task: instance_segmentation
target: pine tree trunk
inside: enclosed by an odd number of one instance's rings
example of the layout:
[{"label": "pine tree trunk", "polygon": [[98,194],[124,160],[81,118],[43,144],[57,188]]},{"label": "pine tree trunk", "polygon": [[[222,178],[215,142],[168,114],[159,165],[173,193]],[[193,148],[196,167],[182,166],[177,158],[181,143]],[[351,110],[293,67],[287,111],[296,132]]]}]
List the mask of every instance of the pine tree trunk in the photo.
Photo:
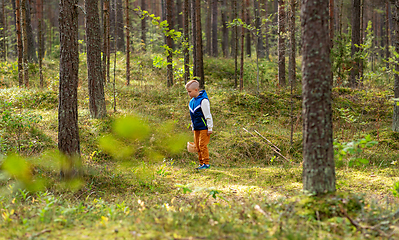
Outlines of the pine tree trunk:
[{"label": "pine tree trunk", "polygon": [[196,0],[195,3],[196,3],[195,7],[196,13],[196,31],[197,29],[196,38],[197,36],[196,45],[196,50],[197,50],[196,54],[197,60],[196,58],[197,64],[196,63],[197,68],[197,75],[199,79],[200,88],[204,89],[205,85],[204,86],[205,81],[204,77],[203,60],[202,40],[202,36],[201,15],[201,0]]},{"label": "pine tree trunk", "polygon": [[130,17],[129,8],[129,0],[126,0],[126,14],[125,12],[126,18],[126,85],[129,86],[130,84],[130,25],[130,20],[129,15]]},{"label": "pine tree trunk", "polygon": [[26,16],[27,16],[26,12],[27,4],[26,5],[27,0],[22,0],[21,9],[22,32],[23,46],[23,62],[24,68],[23,66],[24,72],[24,85],[25,87],[29,87],[29,80],[28,61],[28,42],[27,29],[27,25]]},{"label": "pine tree trunk", "polygon": [[[234,33],[232,37],[234,40],[233,45],[234,43],[234,53],[233,51],[234,59],[235,68],[234,73],[234,88],[236,89],[238,85],[237,73],[238,69],[238,48],[238,26],[235,26],[234,29]],[[233,18],[236,19],[237,19],[238,15],[237,2],[239,0],[233,0],[234,2]]]},{"label": "pine tree trunk", "polygon": [[182,12],[182,1],[180,0],[176,0],[177,16],[177,25],[178,31],[182,31],[183,27],[183,15],[181,14]]},{"label": "pine tree trunk", "polygon": [[206,12],[206,23],[205,23],[207,27],[205,29],[206,44],[205,49],[205,54],[209,55],[209,56],[211,55],[212,29],[211,25],[212,11],[212,1],[214,0],[207,0],[207,2],[208,4],[204,7],[207,8],[205,12]]},{"label": "pine tree trunk", "polygon": [[222,47],[223,57],[227,57],[228,55],[228,38],[229,36],[227,26],[227,0],[222,0],[221,12],[221,16],[222,34]]},{"label": "pine tree trunk", "polygon": [[197,50],[197,46],[196,42],[197,40],[196,33],[197,35],[196,24],[196,18],[195,1],[197,0],[191,0],[191,18],[192,36],[192,44],[193,48],[192,52],[193,64],[193,77],[198,76],[197,71]]},{"label": "pine tree trunk", "polygon": [[116,38],[117,50],[123,52],[125,52],[125,44],[124,26],[123,7],[122,0],[116,0]]},{"label": "pine tree trunk", "polygon": [[109,48],[110,43],[109,42],[109,23],[110,25],[109,16],[109,11],[110,5],[109,0],[104,0],[103,9],[104,13],[103,28],[104,35],[103,33],[103,60],[102,64],[103,70],[103,76],[104,82],[109,82],[109,62],[108,60],[110,56],[109,53],[110,53]]},{"label": "pine tree trunk", "polygon": [[334,0],[329,0],[329,17],[330,15],[329,24],[329,29],[330,43],[330,47],[332,50],[333,46],[334,32]]},{"label": "pine tree trunk", "polygon": [[36,54],[36,50],[34,37],[33,32],[31,20],[31,10],[30,1],[26,0],[26,13],[25,11],[26,17],[26,29],[28,49],[27,48],[28,54],[28,62],[33,62],[37,63],[38,61],[37,55]]},{"label": "pine tree trunk", "polygon": [[303,0],[302,11],[303,51],[303,61],[302,65],[303,73],[303,147],[303,188],[306,193],[314,194],[318,195],[335,191],[335,169],[332,132],[331,83],[330,42],[328,20],[328,1],[322,0]]},{"label": "pine tree trunk", "polygon": [[[355,45],[359,46],[360,44],[360,0],[352,0],[352,32],[352,37],[351,56],[355,56],[360,49]],[[352,68],[350,72],[350,79],[351,87],[354,88],[358,86],[359,82],[359,58],[355,58],[354,60],[353,58],[353,63]]]},{"label": "pine tree trunk", "polygon": [[[266,22],[265,25],[265,52],[266,58],[269,62],[270,58],[269,43],[269,22]],[[270,17],[269,16],[269,10],[268,6],[269,4],[268,0],[266,0],[265,7],[266,18]]]},{"label": "pine tree trunk", "polygon": [[389,44],[389,38],[390,34],[389,27],[389,6],[388,8],[389,4],[387,0],[386,5],[386,15],[385,13],[386,19],[385,23],[386,29],[386,34],[385,38],[386,42],[386,67],[388,70],[390,66],[389,61],[390,54],[389,49],[390,45]]},{"label": "pine tree trunk", "polygon": [[104,81],[102,73],[101,56],[101,31],[99,22],[98,5],[98,0],[85,0],[86,18],[86,26],[87,48],[87,63],[88,79],[89,101],[89,105],[90,113],[92,118],[102,118],[106,116],[106,109],[104,91]]},{"label": "pine tree trunk", "polygon": [[[172,87],[173,85],[173,58],[172,53],[173,45],[173,41],[171,37],[172,36],[167,35],[166,38],[166,43],[168,48],[167,53],[167,85],[168,87]],[[166,0],[166,19],[169,25],[169,30],[171,30],[172,29],[170,24],[172,20],[172,13],[173,1],[171,0]]]},{"label": "pine tree trunk", "polygon": [[[141,32],[142,50],[144,52],[146,52],[146,44],[147,46],[146,39],[146,31],[147,33],[146,24],[146,17],[143,17],[142,15],[141,24]],[[146,10],[147,10],[146,1],[148,0],[141,0],[141,7],[143,11]]]},{"label": "pine tree trunk", "polygon": [[286,85],[285,72],[285,5],[284,0],[278,0],[278,52],[278,78],[280,87],[284,87]]},{"label": "pine tree trunk", "polygon": [[78,0],[60,0],[59,11],[60,42],[59,93],[58,122],[58,147],[61,153],[65,154],[68,158],[67,166],[63,166],[62,172],[64,172],[64,176],[71,177],[75,168],[73,159],[80,157],[80,147],[78,121],[78,104],[77,99],[79,55],[78,48],[78,9],[75,4],[78,4]]},{"label": "pine tree trunk", "polygon": [[0,34],[0,58],[6,60],[6,48],[5,50],[6,45],[4,39],[5,41],[5,35],[4,31],[6,26],[5,25],[5,19],[4,4],[4,0],[2,2],[2,8],[0,12],[0,25],[1,29]]},{"label": "pine tree trunk", "polygon": [[16,0],[16,24],[17,42],[18,62],[18,79],[19,87],[23,87],[24,83],[23,71],[23,45],[22,41],[21,24],[21,7],[20,0]]},{"label": "pine tree trunk", "polygon": [[261,0],[254,0],[254,7],[255,23],[255,27],[257,32],[256,35],[256,39],[253,41],[257,41],[257,56],[260,58],[264,58],[265,55],[263,43],[263,39],[261,25],[260,10],[260,6],[259,1]]},{"label": "pine tree trunk", "polygon": [[[109,15],[110,23],[109,27],[110,41],[110,46],[109,44],[110,49],[110,53],[114,51],[114,46],[115,46],[114,42],[116,38],[116,30],[115,26],[116,16],[116,0],[109,0],[110,5],[109,6]],[[112,55],[109,55],[109,59],[111,56]]]},{"label": "pine tree trunk", "polygon": [[[244,65],[244,44],[245,44],[244,40],[245,34],[245,29],[243,25],[241,28],[241,57],[240,74],[240,85],[239,90],[242,91],[243,89],[243,83]],[[245,19],[245,7],[244,2],[243,0],[242,7],[242,13],[241,15],[242,19]]]},{"label": "pine tree trunk", "polygon": [[[394,21],[395,41],[393,41],[396,53],[397,52],[399,52],[399,0],[396,0],[394,6]],[[395,100],[395,103],[393,109],[393,115],[392,130],[395,132],[399,132],[399,101]],[[397,56],[394,57],[396,58],[395,69],[396,71],[394,75],[395,76],[394,87],[394,95],[395,99],[398,99],[399,99],[399,73],[398,75],[399,69],[399,60]]]},{"label": "pine tree trunk", "polygon": [[[252,52],[251,45],[251,34],[249,30],[247,29],[245,29],[246,41],[246,55],[249,57],[251,57]],[[245,0],[245,14],[243,18],[243,21],[245,21],[245,23],[249,25],[253,25],[250,20],[250,13],[249,8],[250,8],[249,4],[249,0]]]},{"label": "pine tree trunk", "polygon": [[40,87],[42,88],[44,87],[44,83],[42,70],[43,50],[43,35],[42,31],[43,15],[43,4],[42,0],[37,0],[37,4],[38,28],[38,47],[39,45],[38,51],[39,65],[39,69]]},{"label": "pine tree trunk", "polygon": [[217,22],[218,16],[218,0],[212,0],[212,16],[211,20],[212,32],[211,54],[213,57],[217,57],[218,55],[218,20]]},{"label": "pine tree trunk", "polygon": [[184,42],[183,46],[184,62],[184,80],[185,84],[187,83],[190,77],[190,72],[189,65],[190,61],[189,50],[189,0],[184,0],[183,3],[183,26]]},{"label": "pine tree trunk", "polygon": [[290,0],[290,18],[289,22],[290,40],[290,45],[289,66],[289,82],[294,86],[296,83],[296,45],[295,32],[296,34],[295,23],[296,4],[296,0]]}]

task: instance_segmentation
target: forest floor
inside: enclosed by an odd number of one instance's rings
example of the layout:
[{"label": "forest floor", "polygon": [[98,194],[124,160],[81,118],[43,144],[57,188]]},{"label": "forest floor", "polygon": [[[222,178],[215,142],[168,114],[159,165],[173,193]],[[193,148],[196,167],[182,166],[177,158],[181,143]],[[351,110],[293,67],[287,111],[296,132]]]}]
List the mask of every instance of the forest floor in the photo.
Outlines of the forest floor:
[{"label": "forest floor", "polygon": [[[337,189],[335,194],[317,197],[302,192],[302,148],[301,90],[295,90],[292,98],[293,114],[291,114],[291,97],[289,89],[279,88],[273,85],[276,68],[264,63],[260,94],[255,94],[253,81],[248,83],[248,90],[241,92],[233,89],[229,65],[225,60],[206,59],[205,68],[207,78],[206,89],[210,98],[215,125],[210,145],[211,169],[196,171],[196,155],[184,150],[186,142],[192,140],[191,132],[188,127],[190,121],[187,106],[189,99],[181,81],[169,90],[165,86],[165,73],[154,67],[148,58],[142,61],[142,67],[133,72],[132,86],[125,86],[123,67],[116,72],[116,113],[113,109],[113,84],[106,85],[106,98],[109,116],[104,119],[91,119],[89,115],[87,85],[84,81],[85,63],[81,60],[79,95],[79,120],[82,161],[80,178],[65,183],[59,179],[59,158],[55,152],[57,140],[57,63],[52,60],[46,60],[46,82],[49,87],[44,90],[15,88],[15,72],[5,65],[1,69],[8,80],[3,78],[0,93],[0,103],[5,110],[0,113],[3,120],[0,140],[3,168],[8,159],[26,163],[29,169],[29,181],[15,173],[13,178],[3,172],[0,182],[2,188],[0,198],[0,239],[268,239],[393,239],[399,237],[399,199],[394,186],[399,182],[398,168],[399,134],[390,131],[392,112],[391,91],[382,87],[369,87],[357,90],[341,87],[333,88],[333,110]],[[260,135],[277,145],[286,159],[274,153]],[[122,135],[125,131],[138,133],[133,139]],[[37,187],[36,191],[21,190],[30,185]],[[291,122],[294,130],[292,145],[290,140]],[[13,156],[9,152],[20,152],[22,157]]]}]

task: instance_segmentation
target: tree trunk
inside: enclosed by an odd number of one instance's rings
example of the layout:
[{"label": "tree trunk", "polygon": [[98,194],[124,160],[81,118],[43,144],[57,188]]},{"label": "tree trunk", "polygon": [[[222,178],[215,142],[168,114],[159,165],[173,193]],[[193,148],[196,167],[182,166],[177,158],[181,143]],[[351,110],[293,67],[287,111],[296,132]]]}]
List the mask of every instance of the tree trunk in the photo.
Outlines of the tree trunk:
[{"label": "tree trunk", "polygon": [[329,22],[329,29],[330,43],[330,47],[332,50],[333,46],[334,32],[334,0],[329,0],[329,17],[330,15]]},{"label": "tree trunk", "polygon": [[204,77],[203,60],[202,40],[202,36],[201,15],[201,0],[195,0],[196,6],[195,4],[196,16],[196,31],[197,29],[196,36],[197,40],[196,41],[196,54],[197,60],[196,58],[197,64],[196,63],[197,69],[197,76],[200,78],[198,79],[200,86],[200,88],[204,89],[205,85],[204,86],[205,81]]},{"label": "tree trunk", "polygon": [[389,61],[390,54],[389,49],[390,45],[389,44],[389,38],[390,34],[389,27],[389,4],[387,0],[386,5],[386,19],[385,23],[386,29],[386,34],[385,38],[386,42],[386,67],[388,70],[390,66]]},{"label": "tree trunk", "polygon": [[[251,57],[252,52],[251,49],[251,34],[249,30],[247,29],[245,29],[246,41],[246,53],[248,57]],[[250,25],[253,25],[250,20],[250,14],[249,7],[250,9],[249,0],[245,0],[245,15],[243,16],[243,20],[246,24]]]},{"label": "tree trunk", "polygon": [[191,17],[192,35],[192,44],[193,48],[192,52],[193,62],[193,77],[198,76],[197,71],[197,52],[196,48],[197,46],[196,42],[197,40],[196,33],[197,35],[196,24],[196,18],[195,1],[197,0],[191,0]]},{"label": "tree trunk", "polygon": [[[233,53],[234,57],[234,63],[235,67],[234,74],[234,88],[236,89],[238,85],[237,73],[238,67],[238,45],[238,26],[234,26],[234,29],[232,39],[234,39],[233,43],[234,45],[234,49]],[[238,15],[237,2],[239,0],[233,0],[234,2],[233,19],[237,19]]]},{"label": "tree trunk", "polygon": [[[354,56],[358,53],[360,49],[354,45],[360,45],[360,0],[352,0],[352,32],[352,38],[351,55]],[[352,68],[350,72],[350,79],[351,87],[354,88],[358,86],[359,82],[359,59],[358,57],[353,59],[353,63]]]},{"label": "tree trunk", "polygon": [[206,45],[205,50],[205,54],[209,55],[209,56],[211,55],[211,51],[212,29],[211,25],[212,9],[212,1],[214,0],[207,0],[207,6],[205,6],[206,10],[206,23],[205,23],[207,27],[205,29]]},{"label": "tree trunk", "polygon": [[20,0],[16,0],[16,24],[17,42],[18,62],[18,77],[19,87],[21,87],[24,85],[23,68],[23,48],[21,28],[21,7]]},{"label": "tree trunk", "polygon": [[116,38],[117,50],[123,52],[125,51],[125,46],[124,24],[123,11],[123,7],[122,0],[116,0]]},{"label": "tree trunk", "polygon": [[322,0],[303,0],[302,10],[303,50],[303,61],[302,65],[303,73],[303,157],[303,188],[305,192],[317,195],[335,191],[335,169],[333,145],[332,130],[331,87],[330,38],[329,39],[328,12],[328,1]]},{"label": "tree trunk", "polygon": [[222,0],[221,14],[222,28],[222,47],[223,57],[227,57],[228,55],[228,38],[229,36],[227,26],[227,0]]},{"label": "tree trunk", "polygon": [[37,55],[36,54],[36,50],[34,37],[33,32],[31,20],[31,7],[30,2],[29,0],[25,0],[26,2],[26,12],[25,10],[26,17],[25,15],[26,23],[26,28],[27,40],[28,62],[33,62],[37,63],[38,61]]},{"label": "tree trunk", "polygon": [[[396,52],[399,52],[399,0],[396,0],[394,6],[394,15],[395,17],[393,18],[395,27],[394,26],[395,36],[395,41],[393,41],[394,46]],[[399,101],[395,100],[395,103],[393,109],[393,115],[392,130],[395,132],[399,132]],[[399,100],[399,73],[398,75],[399,69],[399,60],[397,56],[394,57],[396,58],[395,69],[396,71],[394,75],[395,76],[394,87],[394,98]]]},{"label": "tree trunk", "polygon": [[263,43],[263,39],[261,25],[260,10],[259,1],[261,0],[254,0],[254,7],[255,23],[255,27],[257,32],[256,35],[256,40],[253,41],[257,41],[257,56],[261,58],[264,58],[265,55]]},{"label": "tree trunk", "polygon": [[[266,22],[265,25],[265,52],[266,58],[269,62],[270,59],[269,44],[269,22]],[[268,9],[269,2],[266,0],[265,4],[265,8],[266,18],[270,17],[269,16],[269,7]]]},{"label": "tree trunk", "polygon": [[280,87],[284,87],[286,85],[285,72],[285,5],[284,0],[278,0],[278,52],[278,78]]},{"label": "tree trunk", "polygon": [[104,81],[102,73],[101,56],[101,32],[99,20],[98,7],[98,0],[85,0],[86,18],[86,26],[87,48],[87,61],[88,81],[89,99],[89,103],[90,113],[92,118],[102,118],[106,116],[106,109],[104,91]]},{"label": "tree trunk", "polygon": [[102,63],[103,71],[103,76],[104,82],[108,82],[110,81],[109,76],[109,61],[108,61],[110,57],[110,41],[109,24],[110,26],[109,11],[110,5],[109,0],[104,0],[103,11],[104,11],[103,30],[104,33],[103,38],[103,65]]},{"label": "tree trunk", "polygon": [[185,84],[187,83],[190,77],[190,73],[189,64],[190,62],[189,57],[190,59],[189,52],[189,0],[184,0],[183,5],[183,27],[184,41],[183,45],[184,63],[184,80]]},{"label": "tree trunk", "polygon": [[[144,16],[142,16],[141,23],[141,32],[142,50],[144,52],[146,52],[146,44],[147,46],[146,39],[146,34],[147,30],[146,27],[146,17]],[[141,0],[141,7],[143,11],[146,10],[147,10],[146,1],[148,0]]]},{"label": "tree trunk", "polygon": [[[242,91],[243,89],[243,83],[244,65],[244,43],[245,29],[243,25],[241,28],[241,57],[240,74],[240,85],[239,90]],[[245,7],[244,2],[243,0],[242,7],[242,16],[241,14],[242,19],[245,19]]]},{"label": "tree trunk", "polygon": [[[173,85],[173,58],[172,53],[173,45],[173,41],[171,37],[172,36],[167,35],[166,38],[166,43],[168,48],[167,53],[167,85],[168,87],[172,87]],[[171,0],[166,0],[166,19],[169,25],[168,27],[168,31],[172,29],[170,24],[172,20],[172,13],[173,1]]]},{"label": "tree trunk", "polygon": [[28,46],[27,27],[27,20],[26,18],[27,14],[26,15],[27,3],[26,5],[27,0],[22,0],[21,9],[22,32],[23,44],[23,62],[24,68],[23,66],[24,72],[24,83],[25,87],[29,87],[29,80],[28,61]]},{"label": "tree trunk", "polygon": [[38,29],[38,47],[39,45],[38,51],[39,65],[39,69],[40,87],[42,88],[44,87],[44,83],[42,70],[43,50],[43,35],[42,31],[43,13],[43,4],[42,0],[37,0],[37,5]]},{"label": "tree trunk", "polygon": [[4,0],[2,2],[2,8],[0,12],[0,25],[1,29],[0,34],[0,58],[3,58],[1,59],[6,60],[6,54],[5,33],[5,26],[6,28],[5,21],[5,11]]},{"label": "tree trunk", "polygon": [[289,82],[294,86],[296,83],[296,45],[295,32],[296,34],[295,23],[296,4],[296,0],[290,0],[290,18],[289,22],[290,40],[290,45],[289,66]]},{"label": "tree trunk", "polygon": [[183,27],[183,23],[182,6],[182,0],[176,0],[177,16],[177,25],[178,29],[177,29],[178,31],[182,31]]},{"label": "tree trunk", "polygon": [[66,177],[71,177],[75,168],[74,159],[80,157],[79,131],[78,124],[78,106],[77,99],[79,55],[78,48],[78,9],[75,4],[78,4],[78,0],[60,0],[59,11],[60,46],[59,100],[58,115],[58,147],[61,153],[65,154],[68,158],[67,166],[62,169]]},{"label": "tree trunk", "polygon": [[126,14],[125,12],[126,18],[126,85],[129,86],[130,84],[130,23],[129,14],[130,16],[129,9],[129,0],[126,0]]},{"label": "tree trunk", "polygon": [[218,0],[212,0],[212,17],[211,21],[212,31],[212,37],[211,50],[211,54],[213,57],[217,57],[218,55],[218,24],[217,20],[218,16]]}]

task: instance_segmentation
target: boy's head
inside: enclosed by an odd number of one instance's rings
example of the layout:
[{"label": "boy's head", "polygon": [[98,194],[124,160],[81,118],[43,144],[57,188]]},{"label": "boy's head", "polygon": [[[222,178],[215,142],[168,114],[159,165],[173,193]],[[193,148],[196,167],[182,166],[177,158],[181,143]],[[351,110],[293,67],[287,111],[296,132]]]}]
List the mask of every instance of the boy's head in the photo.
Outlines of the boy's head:
[{"label": "boy's head", "polygon": [[199,93],[199,82],[195,80],[192,80],[188,82],[185,86],[189,96],[192,98],[198,97]]}]

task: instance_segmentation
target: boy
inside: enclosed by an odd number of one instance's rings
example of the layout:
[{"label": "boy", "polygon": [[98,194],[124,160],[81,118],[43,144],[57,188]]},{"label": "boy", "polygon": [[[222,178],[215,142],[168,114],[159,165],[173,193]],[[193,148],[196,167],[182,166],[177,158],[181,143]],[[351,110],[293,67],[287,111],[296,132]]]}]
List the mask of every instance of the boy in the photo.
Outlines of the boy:
[{"label": "boy", "polygon": [[199,165],[198,170],[210,168],[209,159],[208,145],[210,140],[210,136],[212,133],[213,121],[212,116],[210,112],[210,103],[207,95],[204,89],[199,92],[199,82],[195,80],[191,80],[185,86],[189,96],[192,98],[189,103],[189,107],[191,119],[191,123],[192,129],[194,133],[194,140],[196,147],[198,151],[200,167]]}]

